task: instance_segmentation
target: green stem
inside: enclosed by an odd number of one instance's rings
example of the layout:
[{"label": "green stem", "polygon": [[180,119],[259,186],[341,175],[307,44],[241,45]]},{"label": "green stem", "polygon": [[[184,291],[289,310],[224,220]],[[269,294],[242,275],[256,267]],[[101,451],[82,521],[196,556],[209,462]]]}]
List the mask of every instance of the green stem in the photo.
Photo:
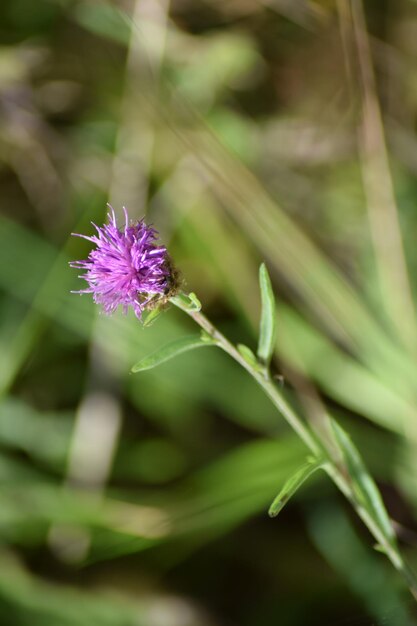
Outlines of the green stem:
[{"label": "green stem", "polygon": [[184,311],[209,335],[215,340],[219,347],[227,353],[243,367],[258,383],[264,390],[268,396],[294,430],[315,455],[319,455],[322,451],[321,446],[307,424],[301,421],[279,392],[271,379],[269,372],[266,368],[261,372],[254,369],[243,357],[231,342],[199,311],[191,310],[177,302],[175,304]]},{"label": "green stem", "polygon": [[272,379],[268,367],[256,368],[248,362],[244,358],[236,348],[210,321],[201,311],[191,308],[176,297],[172,302],[191,317],[218,345],[246,370],[265,392],[279,412],[293,429],[315,457],[322,458],[324,462],[324,469],[335,484],[348,500],[373,536],[395,568],[402,576],[415,600],[417,600],[417,581],[413,572],[404,561],[396,545],[389,542],[373,518],[357,499],[351,485],[349,475],[344,467],[340,465],[340,460],[333,458],[333,454],[306,422],[299,417],[287,402]]}]

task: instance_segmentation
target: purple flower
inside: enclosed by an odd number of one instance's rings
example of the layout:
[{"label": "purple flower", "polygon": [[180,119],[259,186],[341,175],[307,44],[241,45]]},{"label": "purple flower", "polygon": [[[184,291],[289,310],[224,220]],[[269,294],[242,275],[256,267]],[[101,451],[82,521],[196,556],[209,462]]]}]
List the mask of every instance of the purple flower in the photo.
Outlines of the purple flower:
[{"label": "purple flower", "polygon": [[86,260],[70,262],[71,267],[86,270],[80,277],[87,281],[89,287],[73,293],[92,293],[94,301],[102,306],[105,313],[112,314],[121,304],[125,314],[130,305],[140,320],[144,309],[154,308],[158,303],[175,291],[175,276],[166,247],[156,245],[157,233],[155,229],[146,225],[143,220],[129,226],[129,216],[124,207],[125,227],[120,231],[117,225],[114,211],[110,206],[109,223],[100,227],[93,224],[97,231],[97,235],[89,236],[73,234],[82,237],[94,243],[96,247],[90,252]]}]

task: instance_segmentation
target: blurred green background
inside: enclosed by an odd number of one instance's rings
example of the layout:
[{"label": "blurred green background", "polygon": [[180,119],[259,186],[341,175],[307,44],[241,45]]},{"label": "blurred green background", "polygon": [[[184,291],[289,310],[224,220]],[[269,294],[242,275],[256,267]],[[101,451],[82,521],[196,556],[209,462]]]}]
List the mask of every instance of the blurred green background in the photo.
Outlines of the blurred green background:
[{"label": "blurred green background", "polygon": [[405,553],[417,566],[417,329],[415,309],[417,158],[417,3],[409,0],[123,0],[1,0],[0,17],[0,624],[6,626],[315,626],[406,625],[417,623],[412,601],[383,556],[372,550],[372,540],[326,477],[317,475],[274,521],[267,517],[268,505],[307,452],[243,370],[216,350],[193,351],[142,375],[129,374],[132,365],[149,352],[194,328],[181,312],[169,309],[147,330],[131,315],[102,316],[89,298],[69,294],[81,285],[67,261],[87,257],[89,242],[69,237],[71,232],[92,233],[91,221],[104,222],[107,202],[154,223],[181,270],[188,289],[196,291],[208,315],[233,339],[255,347],[260,310],[256,268],[265,259],[277,293],[278,334],[275,367],[290,401],[310,420],[319,420],[323,405],[349,430],[379,484]]}]

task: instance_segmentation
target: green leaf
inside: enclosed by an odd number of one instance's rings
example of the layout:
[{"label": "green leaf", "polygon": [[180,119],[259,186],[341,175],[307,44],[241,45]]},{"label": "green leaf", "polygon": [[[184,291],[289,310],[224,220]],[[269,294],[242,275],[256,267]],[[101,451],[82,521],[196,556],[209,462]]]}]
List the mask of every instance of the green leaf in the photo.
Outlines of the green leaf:
[{"label": "green leaf", "polygon": [[162,310],[160,307],[157,307],[148,312],[143,322],[143,327],[148,327],[152,325],[157,318],[161,314]]},{"label": "green leaf", "polygon": [[254,365],[258,364],[257,358],[253,352],[249,347],[244,344],[239,343],[237,346],[238,351],[245,360],[252,365]]},{"label": "green leaf", "polygon": [[261,296],[262,307],[260,325],[259,340],[257,353],[260,360],[267,365],[270,361],[275,347],[276,325],[276,319],[275,300],[269,275],[264,263],[260,265],[259,273],[259,277]]},{"label": "green leaf", "polygon": [[322,461],[315,459],[310,460],[295,472],[287,481],[269,508],[269,517],[276,517],[288,501],[306,480],[318,469],[322,467]]},{"label": "green leaf", "polygon": [[194,310],[200,311],[202,307],[202,305],[200,301],[194,292],[190,292],[188,295],[189,300],[190,300],[194,307]]},{"label": "green leaf", "polygon": [[263,366],[259,362],[256,356],[250,348],[244,344],[238,344],[237,347],[239,353],[250,366],[257,370],[261,370]]},{"label": "green leaf", "polygon": [[132,367],[131,371],[135,373],[153,368],[167,361],[184,352],[198,348],[207,346],[216,345],[215,341],[210,339],[207,334],[203,337],[197,335],[187,336],[172,342],[148,356],[142,359]]},{"label": "green leaf", "polygon": [[348,434],[333,418],[331,421],[334,435],[349,473],[353,487],[358,498],[362,505],[368,512],[391,545],[396,545],[396,540],[395,535],[387,512],[377,485],[368,471],[361,457],[359,452]]}]

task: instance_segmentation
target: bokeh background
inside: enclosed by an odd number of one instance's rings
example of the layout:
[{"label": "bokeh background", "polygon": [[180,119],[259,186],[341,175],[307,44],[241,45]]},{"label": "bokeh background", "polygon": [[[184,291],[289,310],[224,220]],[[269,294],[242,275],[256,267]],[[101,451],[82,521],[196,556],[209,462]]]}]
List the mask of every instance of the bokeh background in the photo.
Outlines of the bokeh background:
[{"label": "bokeh background", "polygon": [[7,626],[256,626],[410,625],[417,619],[410,595],[327,477],[316,475],[274,521],[267,517],[268,506],[290,473],[305,459],[306,450],[245,373],[225,355],[213,349],[189,353],[152,371],[130,375],[131,366],[150,351],[194,329],[180,311],[168,310],[144,330],[132,315],[102,316],[89,298],[69,294],[81,285],[67,261],[86,257],[91,246],[70,232],[92,233],[91,221],[103,223],[109,201],[120,216],[124,204],[135,219],[144,216],[157,227],[181,270],[187,288],[197,293],[208,315],[233,339],[255,347],[260,306],[257,279],[259,262],[267,261],[277,295],[278,334],[274,367],[289,400],[307,419],[318,420],[325,406],[351,434],[379,484],[405,553],[417,565],[417,330],[414,299],[416,290],[417,182],[417,3],[411,0],[277,0],[1,0],[0,15],[0,624]]}]

